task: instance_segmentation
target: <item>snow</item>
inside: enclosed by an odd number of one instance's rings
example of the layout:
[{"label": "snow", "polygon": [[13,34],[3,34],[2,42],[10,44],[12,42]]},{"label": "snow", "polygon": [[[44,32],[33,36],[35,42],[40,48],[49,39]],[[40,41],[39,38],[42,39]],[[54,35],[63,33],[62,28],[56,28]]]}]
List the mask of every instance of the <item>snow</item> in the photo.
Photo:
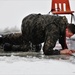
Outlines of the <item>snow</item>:
[{"label": "snow", "polygon": [[[75,75],[75,64],[67,61],[62,60],[50,59],[46,59],[44,58],[40,59],[36,57],[23,57],[15,56],[11,55],[13,56],[7,57],[6,56],[0,57],[0,75],[61,75],[59,74],[64,75]],[[75,59],[73,58],[74,59],[70,59],[70,61]]]}]

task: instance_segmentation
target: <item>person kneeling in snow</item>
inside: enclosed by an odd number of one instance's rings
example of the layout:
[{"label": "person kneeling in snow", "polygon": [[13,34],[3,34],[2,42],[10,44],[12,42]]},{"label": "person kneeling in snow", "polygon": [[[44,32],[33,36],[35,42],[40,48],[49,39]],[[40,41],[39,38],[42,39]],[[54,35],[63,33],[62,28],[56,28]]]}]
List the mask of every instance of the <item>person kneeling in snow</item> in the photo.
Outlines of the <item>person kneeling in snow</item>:
[{"label": "person kneeling in snow", "polygon": [[[31,42],[32,44],[36,45],[40,44],[44,42],[43,51],[45,55],[52,55],[67,54],[73,54],[71,53],[75,52],[74,50],[68,50],[66,43],[66,37],[70,37],[69,38],[74,34],[75,34],[75,25],[73,24],[68,24],[67,19],[64,15],[62,18],[61,16],[45,15],[37,14],[31,14],[27,16],[23,19],[21,28],[22,30],[22,35],[24,39],[25,43]],[[62,48],[61,50],[53,50],[53,49],[55,46],[58,39],[60,44],[61,44]]]},{"label": "person kneeling in snow", "polygon": [[[69,38],[74,34],[75,34],[75,25],[73,24],[68,24],[67,19],[65,16],[61,16],[63,17],[59,16],[47,15],[35,14],[31,14],[27,16],[22,20],[21,31],[22,29],[22,36],[21,34],[22,38],[22,43],[24,44],[17,46],[15,43],[15,48],[13,44],[13,46],[8,45],[10,44],[5,44],[4,46],[4,50],[6,51],[11,48],[11,50],[16,48],[16,50],[21,50],[21,47],[24,51],[28,51],[31,50],[30,45],[31,47],[30,43],[35,46],[37,50],[36,50],[37,52],[41,50],[41,43],[43,43],[44,41],[43,51],[45,55],[52,55],[67,54],[72,54],[74,51],[75,53],[75,51],[71,50],[68,50],[66,43],[66,37],[70,37]],[[53,49],[55,46],[58,39],[60,44],[61,44],[62,48],[61,50],[56,50],[58,49],[53,50]],[[21,38],[20,36],[19,40],[19,42]]]}]

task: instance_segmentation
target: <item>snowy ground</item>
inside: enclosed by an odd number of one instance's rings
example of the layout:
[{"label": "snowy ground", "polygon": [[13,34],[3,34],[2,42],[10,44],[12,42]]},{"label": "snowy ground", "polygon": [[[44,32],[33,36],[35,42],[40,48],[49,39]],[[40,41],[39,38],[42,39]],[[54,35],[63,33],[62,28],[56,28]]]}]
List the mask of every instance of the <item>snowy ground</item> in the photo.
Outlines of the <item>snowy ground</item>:
[{"label": "snowy ground", "polygon": [[27,57],[25,57],[13,56],[13,55],[9,57],[4,56],[2,57],[1,55],[0,60],[0,75],[75,75],[75,58],[74,57],[70,57],[68,61],[68,59],[61,60],[63,59],[53,59],[47,58],[49,59],[45,58],[40,58],[42,59],[35,57],[29,57],[31,56]]}]

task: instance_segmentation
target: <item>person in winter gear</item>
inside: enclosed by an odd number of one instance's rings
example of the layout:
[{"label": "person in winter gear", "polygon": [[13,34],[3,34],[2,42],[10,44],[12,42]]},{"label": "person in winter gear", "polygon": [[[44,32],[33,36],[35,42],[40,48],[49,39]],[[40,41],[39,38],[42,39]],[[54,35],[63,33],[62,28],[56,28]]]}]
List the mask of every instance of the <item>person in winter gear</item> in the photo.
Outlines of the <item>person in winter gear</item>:
[{"label": "person in winter gear", "polygon": [[[45,55],[53,55],[66,54],[70,54],[74,51],[71,50],[69,50],[67,49],[66,40],[66,36],[71,37],[75,32],[75,25],[73,24],[68,24],[67,18],[64,16],[60,17],[62,16],[45,15],[37,14],[31,14],[27,16],[23,19],[21,28],[22,32],[22,35],[24,39],[25,43],[32,42],[32,44],[36,45],[40,44],[44,42],[43,51]],[[53,50],[53,49],[55,46],[58,39],[60,44],[61,44],[62,48],[62,50],[60,51],[56,49],[57,50]],[[70,35],[65,34],[67,33],[67,29],[69,34]]]}]

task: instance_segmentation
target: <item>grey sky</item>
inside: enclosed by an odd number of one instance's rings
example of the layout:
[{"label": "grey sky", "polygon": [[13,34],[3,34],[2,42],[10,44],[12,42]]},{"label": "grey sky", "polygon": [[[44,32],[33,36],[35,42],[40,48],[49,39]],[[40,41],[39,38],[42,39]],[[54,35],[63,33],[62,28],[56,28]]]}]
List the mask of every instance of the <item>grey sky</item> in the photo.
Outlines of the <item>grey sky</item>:
[{"label": "grey sky", "polygon": [[[24,17],[29,14],[33,13],[37,13],[46,14],[50,11],[51,1],[52,0],[0,0],[0,29],[5,29],[3,28],[10,27],[8,28],[16,26],[20,28],[21,26],[21,22]],[[74,6],[75,2],[74,0],[70,0],[71,9],[74,10],[75,10]]]}]

